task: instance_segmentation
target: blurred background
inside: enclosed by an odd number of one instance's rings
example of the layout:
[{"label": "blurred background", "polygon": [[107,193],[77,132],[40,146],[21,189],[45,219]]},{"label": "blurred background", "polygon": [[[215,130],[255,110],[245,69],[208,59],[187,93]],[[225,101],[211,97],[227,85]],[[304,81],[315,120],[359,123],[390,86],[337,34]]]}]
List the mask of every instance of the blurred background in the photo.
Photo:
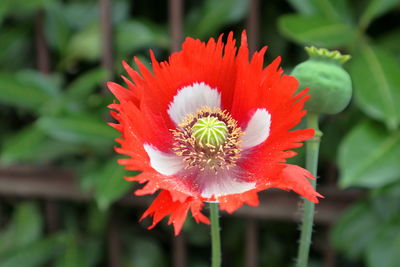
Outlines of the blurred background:
[{"label": "blurred background", "polygon": [[[174,238],[171,227],[163,221],[154,230],[146,231],[150,221],[137,222],[153,197],[134,197],[130,192],[137,186],[121,178],[128,173],[116,163],[117,156],[113,149],[114,139],[119,134],[105,123],[110,120],[106,106],[114,100],[103,84],[108,80],[121,82],[122,60],[131,63],[134,55],[149,64],[148,50],[152,49],[159,60],[165,60],[170,52],[178,50],[185,35],[205,40],[233,30],[238,38],[243,29],[247,29],[252,52],[267,44],[266,64],[278,56],[282,57],[282,65],[287,74],[297,64],[307,58],[302,46],[311,44],[352,54],[352,60],[344,66],[352,76],[355,92],[351,105],[340,115],[321,117],[321,128],[324,133],[321,150],[318,191],[326,197],[317,206],[310,266],[348,266],[395,267],[400,261],[400,48],[399,0],[286,0],[203,0],[152,0],[0,0],[0,267],[39,266],[73,267],[108,266],[161,266],[192,267],[210,266],[209,226],[195,224],[189,216],[181,236]],[[292,266],[296,257],[300,200],[297,195],[277,190],[269,190],[261,195],[260,207],[243,207],[233,215],[222,214],[223,266]],[[303,165],[303,151],[299,149],[299,155],[291,161]]]}]

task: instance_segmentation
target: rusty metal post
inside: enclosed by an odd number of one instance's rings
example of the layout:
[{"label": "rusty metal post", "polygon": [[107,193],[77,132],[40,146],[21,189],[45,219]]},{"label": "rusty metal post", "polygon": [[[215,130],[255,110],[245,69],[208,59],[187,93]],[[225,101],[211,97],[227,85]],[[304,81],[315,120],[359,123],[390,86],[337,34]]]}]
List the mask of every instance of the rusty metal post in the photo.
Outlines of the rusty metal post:
[{"label": "rusty metal post", "polygon": [[169,25],[171,40],[171,50],[172,52],[180,50],[183,37],[183,1],[181,0],[169,0]]},{"label": "rusty metal post", "polygon": [[[103,68],[108,71],[108,75],[107,80],[112,79],[113,73],[113,63],[114,59],[113,48],[113,43],[112,20],[112,13],[110,0],[99,0],[100,7],[101,37],[101,44],[102,52],[101,63]],[[103,93],[109,92],[104,84],[103,89]]]},{"label": "rusty metal post", "polygon": [[330,232],[331,226],[329,225],[324,227],[323,236],[324,241],[323,260],[323,266],[326,267],[333,267],[337,266],[336,263],[336,254],[334,249],[332,248],[330,240]]},{"label": "rusty metal post", "polygon": [[246,220],[245,228],[246,226],[245,233],[245,265],[247,267],[257,267],[258,265],[258,225],[256,219],[250,218]]},{"label": "rusty metal post", "polygon": [[50,72],[50,60],[47,42],[46,41],[44,31],[44,24],[45,14],[43,10],[36,12],[35,23],[35,37],[36,57],[37,67],[40,72],[45,74],[49,74]]},{"label": "rusty metal post", "polygon": [[[246,221],[245,228],[246,226],[245,233],[246,246],[245,251],[245,267],[258,267],[258,224],[255,218],[248,218]],[[258,49],[259,45],[259,25],[260,21],[259,17],[260,1],[258,0],[249,0],[249,10],[246,23],[247,25],[248,35],[249,49],[252,54]]]},{"label": "rusty metal post", "polygon": [[259,47],[259,43],[260,37],[259,39],[260,21],[259,15],[260,11],[260,1],[258,0],[249,0],[249,11],[246,24],[247,24],[248,33],[249,49],[251,53],[255,52]]},{"label": "rusty metal post", "polygon": [[[169,28],[171,38],[171,44],[170,48],[171,52],[180,50],[183,37],[183,0],[168,0],[168,6]],[[187,267],[186,243],[186,239],[183,232],[178,236],[172,238],[172,247],[173,253],[172,266],[177,267]]]},{"label": "rusty metal post", "polygon": [[186,238],[184,232],[181,232],[180,235],[172,237],[173,257],[173,259],[172,266],[177,267],[186,267],[187,265],[187,259],[186,252],[187,254],[186,247]]},{"label": "rusty metal post", "polygon": [[109,214],[109,219],[107,231],[107,239],[108,261],[108,265],[106,266],[114,267],[118,267],[122,265],[121,258],[121,244],[119,236],[119,229],[116,220],[112,214],[112,209]]},{"label": "rusty metal post", "polygon": [[[45,14],[43,10],[41,10],[36,13],[35,20],[35,37],[36,59],[36,64],[38,69],[41,73],[46,75],[50,73],[50,60],[49,51],[44,32],[44,26]],[[59,227],[59,212],[58,207],[56,201],[48,200],[44,200],[44,217],[46,225],[46,231],[49,233],[53,233],[57,231]]]}]

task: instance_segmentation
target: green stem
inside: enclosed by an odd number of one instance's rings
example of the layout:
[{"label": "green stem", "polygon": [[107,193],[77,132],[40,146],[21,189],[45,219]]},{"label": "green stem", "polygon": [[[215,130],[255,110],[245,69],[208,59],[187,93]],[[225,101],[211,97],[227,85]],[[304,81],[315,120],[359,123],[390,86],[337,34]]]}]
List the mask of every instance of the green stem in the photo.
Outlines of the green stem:
[{"label": "green stem", "polygon": [[[308,260],[311,241],[313,221],[314,215],[314,203],[304,199],[304,207],[299,248],[298,252],[297,267],[308,267]],[[312,173],[314,177],[317,177],[317,171],[319,150],[320,140],[322,134],[319,130],[318,125],[318,114],[312,113],[308,113],[307,118],[307,127],[315,129],[315,136],[310,139],[306,142],[306,168]],[[316,180],[312,180],[311,183],[314,188],[316,188]]]},{"label": "green stem", "polygon": [[218,203],[210,203],[210,208],[211,226],[211,230],[212,252],[212,267],[220,267],[221,265],[221,252],[220,237],[219,216],[218,214],[219,210]]}]

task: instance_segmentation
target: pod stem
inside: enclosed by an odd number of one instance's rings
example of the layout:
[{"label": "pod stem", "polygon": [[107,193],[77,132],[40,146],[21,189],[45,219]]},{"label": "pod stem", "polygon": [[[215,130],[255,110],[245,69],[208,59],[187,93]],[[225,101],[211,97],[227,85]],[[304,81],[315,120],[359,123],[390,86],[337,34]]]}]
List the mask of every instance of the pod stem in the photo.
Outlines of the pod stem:
[{"label": "pod stem", "polygon": [[[305,199],[304,200],[304,204],[303,217],[301,227],[301,233],[299,246],[298,253],[297,263],[297,267],[307,267],[308,263],[309,253],[311,241],[312,231],[314,215],[314,210],[315,204]],[[322,134],[319,129],[318,124],[318,114],[309,112],[306,117],[307,123],[307,128],[311,128],[315,129],[315,135],[310,139],[306,142],[306,167],[315,178],[317,178],[317,171],[319,151],[320,141]],[[311,183],[314,188],[316,188],[316,180],[312,180]]]},{"label": "pod stem", "polygon": [[221,247],[220,236],[219,215],[219,210],[218,203],[211,203],[209,204],[210,212],[211,228],[212,256],[212,267],[220,267],[221,265]]}]

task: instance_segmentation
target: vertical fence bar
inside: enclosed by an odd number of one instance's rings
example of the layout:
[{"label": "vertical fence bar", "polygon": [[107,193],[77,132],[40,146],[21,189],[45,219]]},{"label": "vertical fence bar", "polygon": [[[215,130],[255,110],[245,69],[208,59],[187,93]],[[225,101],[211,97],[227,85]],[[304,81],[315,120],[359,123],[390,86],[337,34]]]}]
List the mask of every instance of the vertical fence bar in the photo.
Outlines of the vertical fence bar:
[{"label": "vertical fence bar", "polygon": [[121,260],[120,253],[121,255],[121,246],[119,236],[119,232],[116,219],[112,215],[112,210],[110,210],[109,215],[109,222],[107,231],[108,261],[108,265],[106,266],[115,267],[120,267],[122,263]]},{"label": "vertical fence bar", "polygon": [[172,52],[177,51],[180,49],[182,40],[183,38],[183,4],[182,0],[169,0],[169,26],[171,38],[171,50]]},{"label": "vertical fence bar", "polygon": [[[112,19],[112,8],[110,0],[99,0],[100,10],[101,41],[102,56],[101,57],[101,65],[108,72],[107,80],[112,79],[113,73],[114,56],[113,49],[113,42]],[[117,267],[121,266],[121,246],[119,236],[119,230],[117,226],[117,222],[113,215],[112,217],[113,210],[111,207],[109,214],[109,221],[107,231],[107,240],[108,266],[113,267]],[[102,93],[107,93],[108,91],[105,84],[102,89],[103,89]]]},{"label": "vertical fence bar", "polygon": [[257,267],[258,265],[258,238],[257,234],[258,230],[258,225],[256,220],[251,218],[250,218],[246,220],[246,224],[245,237],[246,235],[245,242],[246,247],[245,250],[245,266],[248,267]]},{"label": "vertical fence bar", "polygon": [[183,232],[178,236],[172,236],[173,240],[172,244],[173,248],[173,266],[176,267],[186,267],[187,265],[187,259],[186,252],[187,254],[186,247],[186,240],[184,232]]},{"label": "vertical fence bar", "polygon": [[47,232],[50,233],[55,233],[58,229],[60,224],[59,219],[59,212],[57,204],[57,202],[49,200],[45,200],[44,203],[44,207],[45,217]]},{"label": "vertical fence bar", "polygon": [[[245,227],[245,238],[246,242],[245,255],[245,267],[258,267],[258,222],[254,219],[250,218],[246,220]],[[247,25],[249,49],[252,54],[259,48],[259,18],[260,0],[249,0],[249,10],[246,23]]]},{"label": "vertical fence bar", "polygon": [[[103,68],[108,71],[108,75],[107,80],[112,79],[113,69],[113,63],[114,59],[113,50],[113,43],[112,20],[112,12],[110,0],[99,0],[100,8],[101,35],[101,42],[102,52],[101,63]],[[104,93],[109,91],[104,84],[103,89]]]},{"label": "vertical fence bar", "polygon": [[324,267],[333,267],[337,266],[336,261],[336,254],[334,249],[332,248],[330,240],[330,235],[331,225],[328,225],[324,230],[324,245],[323,257]]},{"label": "vertical fence bar", "polygon": [[249,46],[250,52],[253,52],[257,50],[259,46],[259,28],[260,30],[259,23],[259,17],[260,1],[258,0],[249,0],[249,12],[247,18],[247,23],[246,21],[248,32],[248,36]]},{"label": "vertical fence bar", "polygon": [[[180,49],[183,38],[183,0],[168,0],[168,8],[169,28],[171,39],[171,44],[170,48],[171,52],[177,51]],[[186,243],[186,239],[183,232],[178,236],[172,238],[172,247],[173,251],[172,266],[177,267],[187,267]]]},{"label": "vertical fence bar", "polygon": [[[35,40],[36,58],[36,62],[37,68],[41,73],[46,75],[50,74],[50,60],[49,51],[44,31],[45,11],[41,10],[36,13],[35,18]],[[59,212],[57,202],[49,200],[45,200],[43,204],[44,204],[44,216],[46,227],[46,232],[50,234],[54,233],[58,230],[59,226]]]},{"label": "vertical fence bar", "polygon": [[36,57],[37,67],[40,72],[44,74],[49,74],[50,72],[50,60],[48,46],[45,38],[44,29],[44,24],[45,14],[43,10],[36,12],[35,23],[35,37]]}]

